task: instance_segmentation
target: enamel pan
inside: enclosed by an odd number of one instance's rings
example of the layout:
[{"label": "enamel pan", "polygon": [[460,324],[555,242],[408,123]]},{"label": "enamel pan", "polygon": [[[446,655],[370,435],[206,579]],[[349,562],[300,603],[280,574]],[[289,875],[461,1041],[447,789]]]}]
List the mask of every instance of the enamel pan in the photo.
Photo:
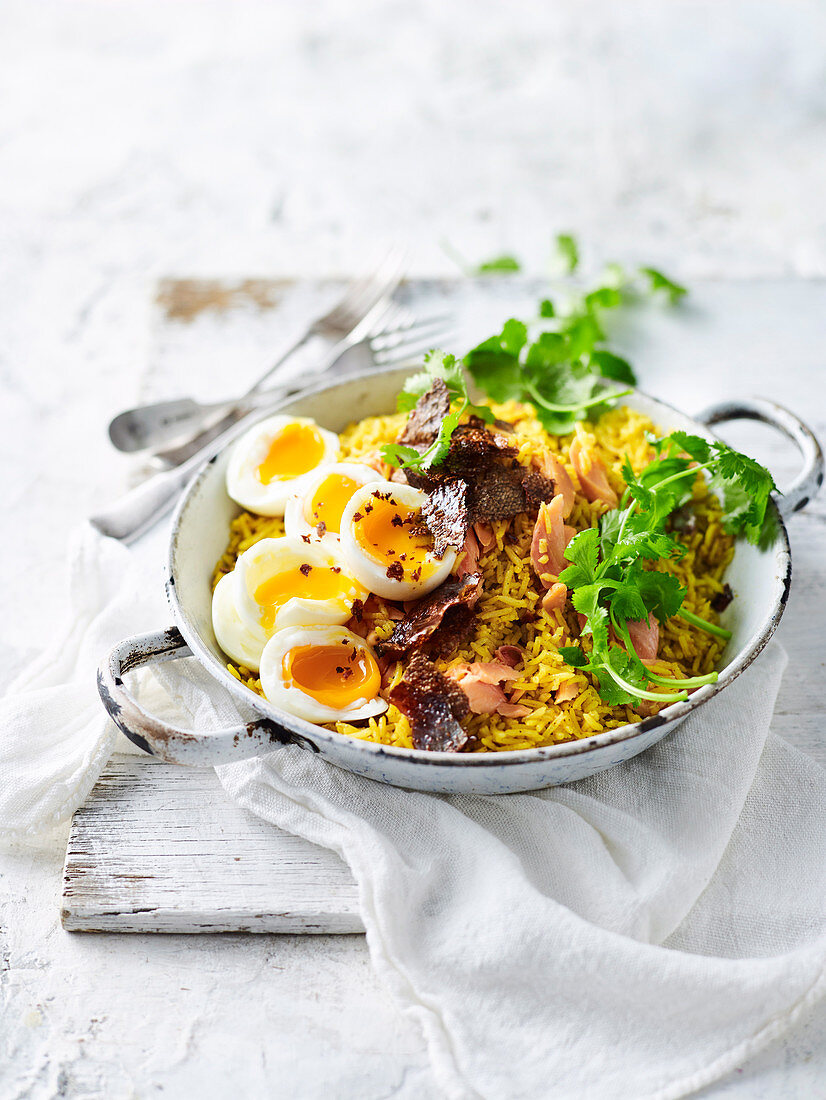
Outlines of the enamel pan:
[{"label": "enamel pan", "polygon": [[[739,539],[727,579],[737,596],[720,620],[733,634],[721,660],[719,680],[645,720],[581,740],[534,749],[494,753],[454,754],[382,746],[333,732],[284,713],[243,686],[228,670],[211,628],[211,578],[214,565],[225,549],[230,522],[240,510],[224,490],[228,446],[202,467],[189,484],[173,518],[168,555],[166,589],[174,625],[153,633],[124,639],[111,651],[99,670],[99,691],[106,709],[123,733],[138,746],[166,761],[192,765],[215,765],[279,750],[280,745],[295,744],[319,754],[342,769],[388,784],[433,792],[495,794],[540,789],[584,778],[639,754],[671,733],[688,714],[722,691],[756,659],[773,634],[786,606],[791,578],[791,560],[784,518],[805,507],[823,480],[823,455],[811,431],[787,410],[763,399],[745,399],[712,406],[695,420],[644,394],[636,393],[625,401],[665,431],[681,429],[713,440],[713,425],[742,417],[766,422],[791,438],[801,452],[802,470],[792,485],[772,504],[778,520],[774,542],[761,550]],[[255,718],[245,725],[211,732],[186,731],[146,712],[129,692],[123,676],[142,665],[194,656]],[[315,418],[322,426],[338,432],[354,420],[395,410],[395,398],[410,368],[394,369],[327,384],[276,406],[279,412]],[[238,435],[249,426],[248,420],[238,427]]]}]

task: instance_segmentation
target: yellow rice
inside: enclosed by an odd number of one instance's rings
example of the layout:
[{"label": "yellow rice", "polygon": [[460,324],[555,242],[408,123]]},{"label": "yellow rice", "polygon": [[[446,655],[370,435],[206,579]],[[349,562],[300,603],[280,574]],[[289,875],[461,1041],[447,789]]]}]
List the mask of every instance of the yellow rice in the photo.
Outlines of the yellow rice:
[{"label": "yellow rice", "polygon": [[[658,709],[655,703],[611,707],[600,699],[592,676],[567,666],[556,649],[577,640],[577,617],[571,606],[549,613],[540,610],[530,558],[533,523],[527,513],[493,524],[497,543],[479,559],[484,582],[472,636],[451,658],[436,663],[443,671],[461,662],[490,661],[501,644],[520,645],[526,654],[520,677],[509,686],[522,693],[518,701],[531,711],[521,719],[494,715],[471,715],[466,723],[470,736],[467,752],[517,750],[573,740],[640,720]],[[709,602],[723,589],[723,577],[733,555],[733,540],[722,528],[720,506],[699,475],[694,486],[695,531],[682,539],[688,550],[683,559],[657,565],[674,573],[687,590],[684,608],[711,622],[718,620]],[[605,413],[595,424],[585,423],[578,427],[602,462],[618,497],[625,487],[619,468],[627,454],[633,469],[641,470],[654,456],[644,436],[656,428],[649,419],[623,406]],[[659,658],[650,668],[663,676],[695,676],[713,671],[725,643],[675,617],[660,629]],[[529,406],[511,402],[493,407],[497,416],[512,423],[521,464],[550,450],[561,458],[578,490],[578,482],[568,457],[573,435],[556,437],[546,433]],[[341,433],[341,461],[362,459],[375,454],[380,445],[396,439],[406,418],[404,414],[364,418]],[[260,539],[284,534],[283,520],[243,512],[232,522],[228,547],[216,567],[213,583],[233,569],[238,555]],[[408,721],[392,704],[386,713],[359,726],[337,721],[329,727],[353,737],[408,748],[413,748]],[[595,525],[605,506],[588,502],[579,490],[568,523],[579,530]],[[262,691],[255,672],[229,663],[229,671],[257,693]],[[371,619],[376,638],[387,638],[394,625],[381,613]],[[556,704],[555,691],[569,683],[578,689],[575,699]],[[401,663],[394,670],[390,687],[402,677]],[[534,621],[520,621],[520,614],[537,611]]]}]

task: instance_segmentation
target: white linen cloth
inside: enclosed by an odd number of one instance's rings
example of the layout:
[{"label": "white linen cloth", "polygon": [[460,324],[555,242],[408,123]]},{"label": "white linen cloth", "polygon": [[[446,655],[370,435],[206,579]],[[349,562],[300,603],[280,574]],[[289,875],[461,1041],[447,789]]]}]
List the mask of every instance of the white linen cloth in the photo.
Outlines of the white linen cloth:
[{"label": "white linen cloth", "polygon": [[[372,960],[400,1004],[424,1029],[437,1079],[450,1097],[672,1099],[689,1094],[735,1067],[787,1028],[826,991],[826,772],[768,730],[786,656],[775,644],[739,680],[648,753],[589,780],[543,792],[499,797],[445,797],[394,789],[345,773],[295,746],[217,769],[231,797],[274,824],[338,851],[356,875]],[[43,661],[16,682],[0,706],[0,832],[42,829],[66,817],[86,796],[118,739],[97,700],[93,671],[108,648],[125,635],[168,625],[160,585],[161,532],[131,552],[85,527],[71,551],[69,624]],[[141,701],[197,729],[238,720],[233,702],[191,658],[140,677]]]}]

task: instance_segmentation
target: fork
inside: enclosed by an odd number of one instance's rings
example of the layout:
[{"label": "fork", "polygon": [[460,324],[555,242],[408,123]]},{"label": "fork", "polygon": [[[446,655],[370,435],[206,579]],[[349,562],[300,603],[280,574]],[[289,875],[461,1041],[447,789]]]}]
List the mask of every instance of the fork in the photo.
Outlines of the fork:
[{"label": "fork", "polygon": [[[279,375],[278,396],[285,397],[290,393],[307,387],[312,379],[334,369],[349,349],[361,349],[349,362],[360,364],[360,369],[391,364],[425,351],[449,334],[449,318],[446,313],[418,319],[410,309],[382,298],[356,327],[331,347],[327,346],[315,359],[302,358],[297,362],[293,359]],[[273,388],[252,390],[240,400],[209,405],[219,414],[211,419],[205,428],[179,445],[172,445],[156,452],[155,461],[167,468],[179,465],[247,413],[273,403]]]},{"label": "fork", "polygon": [[405,250],[394,246],[372,273],[352,283],[342,298],[326,313],[312,322],[303,334],[282,352],[278,358],[246,392],[236,399],[204,405],[190,398],[174,399],[128,409],[114,418],[109,425],[110,440],[117,449],[127,452],[149,449],[158,450],[197,435],[204,427],[219,425],[223,417],[234,414],[236,418],[255,406],[256,398],[275,375],[285,378],[296,375],[297,367],[292,355],[316,336],[330,342],[354,336],[354,344],[367,332],[374,331],[378,320],[376,313],[381,313],[401,280]]},{"label": "fork", "polygon": [[[110,507],[90,518],[90,523],[102,534],[128,543],[153,527],[169,510],[195,471],[240,432],[240,425],[257,420],[256,414],[264,404],[263,399],[258,408],[249,413],[239,422],[235,421],[178,465],[153,475],[119,499]],[[444,321],[439,329],[431,320],[420,323],[411,320],[409,312],[400,307],[395,307],[393,327],[384,327],[341,350],[334,349],[335,358],[329,358],[318,374],[335,371],[345,375],[361,373],[365,367],[375,369],[401,364],[450,334]],[[273,403],[302,387],[288,386],[284,389],[266,391],[267,403]]]}]

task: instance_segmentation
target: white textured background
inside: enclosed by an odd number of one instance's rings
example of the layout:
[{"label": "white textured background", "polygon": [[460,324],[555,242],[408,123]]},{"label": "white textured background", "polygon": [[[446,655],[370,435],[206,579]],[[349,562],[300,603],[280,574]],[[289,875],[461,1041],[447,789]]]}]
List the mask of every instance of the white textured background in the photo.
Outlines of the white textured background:
[{"label": "white textured background", "polygon": [[[63,580],[59,563],[70,524],[125,484],[129,465],[108,447],[104,423],[141,391],[149,360],[149,313],[158,276],[344,273],[363,268],[383,242],[409,241],[412,272],[453,274],[442,240],[474,261],[514,250],[541,273],[553,231],[571,228],[582,236],[591,265],[609,257],[656,263],[683,277],[826,276],[826,8],[818,2],[579,0],[504,5],[476,0],[272,3],[65,3],[4,0],[0,7],[0,511],[13,536],[4,554],[0,682],[33,653],[56,620]],[[432,1094],[420,1040],[375,985],[361,939],[69,937],[56,926],[59,856],[23,849],[0,862],[0,1097],[290,1096],[418,1097]],[[807,1028],[713,1091],[715,1096],[810,1097],[822,1086],[823,1029]]]}]

